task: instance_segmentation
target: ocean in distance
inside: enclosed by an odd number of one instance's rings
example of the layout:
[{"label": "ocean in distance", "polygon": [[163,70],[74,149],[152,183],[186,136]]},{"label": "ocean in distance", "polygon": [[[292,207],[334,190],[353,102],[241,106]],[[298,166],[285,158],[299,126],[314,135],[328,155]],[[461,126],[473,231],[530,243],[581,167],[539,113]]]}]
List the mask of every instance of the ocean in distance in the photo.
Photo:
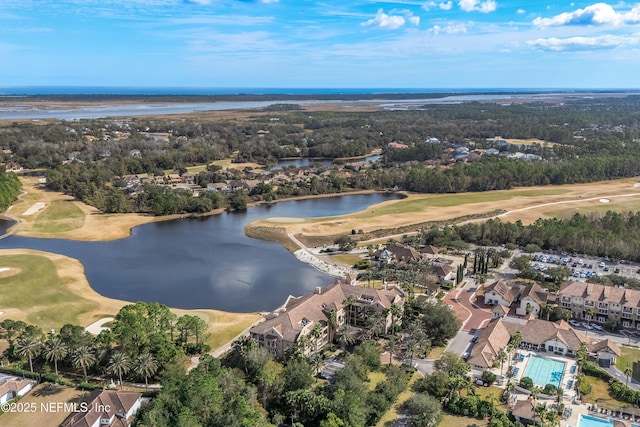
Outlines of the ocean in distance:
[{"label": "ocean in distance", "polygon": [[564,93],[587,92],[613,92],[617,93],[632,92],[637,92],[637,89],[596,90],[592,89],[560,88],[423,88],[245,88],[223,87],[155,87],[101,86],[0,86],[0,96],[72,95],[206,95],[301,95],[367,95],[390,94],[460,94],[483,93],[544,93],[557,92]]}]

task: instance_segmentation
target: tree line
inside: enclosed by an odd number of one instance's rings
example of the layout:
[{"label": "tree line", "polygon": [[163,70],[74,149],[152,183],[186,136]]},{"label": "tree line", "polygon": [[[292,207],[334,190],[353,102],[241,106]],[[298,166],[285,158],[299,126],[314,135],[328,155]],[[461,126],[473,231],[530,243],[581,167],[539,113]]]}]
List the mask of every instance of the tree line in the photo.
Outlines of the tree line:
[{"label": "tree line", "polygon": [[57,332],[44,333],[39,327],[24,322],[7,319],[0,322],[0,337],[9,343],[2,357],[12,365],[21,368],[23,361],[28,362],[28,373],[54,382],[63,381],[65,374],[82,372],[83,382],[88,385],[91,377],[110,378],[120,380],[142,380],[146,383],[175,365],[183,365],[190,355],[205,353],[211,349],[205,342],[207,323],[198,316],[185,315],[178,317],[162,304],[137,302],[123,307],[116,316],[111,327],[103,330],[95,337],[79,325],[66,324]]}]

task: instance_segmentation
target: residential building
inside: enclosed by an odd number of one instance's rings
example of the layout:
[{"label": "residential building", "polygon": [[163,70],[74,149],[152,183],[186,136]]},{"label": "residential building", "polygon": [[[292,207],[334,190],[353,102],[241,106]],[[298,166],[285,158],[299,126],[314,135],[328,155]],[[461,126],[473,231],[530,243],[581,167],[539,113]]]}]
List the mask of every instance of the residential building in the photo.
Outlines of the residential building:
[{"label": "residential building", "polygon": [[0,404],[5,403],[17,397],[23,396],[31,390],[36,383],[36,381],[30,379],[17,377],[0,373]]},{"label": "residential building", "polygon": [[566,356],[575,357],[582,342],[588,343],[587,338],[573,330],[569,324],[563,320],[552,322],[531,317],[527,319],[506,316],[499,318],[495,318],[490,321],[486,328],[479,333],[479,338],[472,350],[468,361],[471,365],[483,368],[491,368],[499,352],[505,348],[513,336],[519,331],[522,339],[520,348],[535,351],[546,351]]},{"label": "residential building", "polygon": [[517,315],[524,316],[531,314],[538,316],[543,305],[547,303],[549,295],[548,291],[544,289],[535,283],[528,284],[524,286],[518,285],[509,285],[505,280],[499,280],[485,287],[484,294],[484,301],[486,305],[498,305],[510,308],[515,305],[515,312]]},{"label": "residential building", "polygon": [[609,339],[607,339],[599,342],[588,345],[587,349],[594,360],[601,366],[606,367],[615,366],[616,359],[621,356],[621,351],[619,347]]},{"label": "residential building", "polygon": [[487,305],[499,305],[509,307],[516,299],[518,295],[518,291],[516,288],[512,287],[504,280],[501,279],[485,287],[484,292],[484,303]]},{"label": "residential building", "polygon": [[547,290],[542,288],[536,283],[531,283],[520,289],[518,297],[519,306],[515,309],[517,314],[522,316],[532,314],[538,317],[542,306],[547,303],[549,294]]},{"label": "residential building", "polygon": [[450,265],[441,263],[434,263],[432,266],[433,273],[437,276],[440,283],[447,283],[454,284],[456,280],[456,273]]},{"label": "residential building", "polygon": [[106,390],[95,390],[78,406],[79,410],[74,412],[64,420],[60,427],[100,427],[104,426],[117,427],[128,427],[131,423],[135,415],[140,408],[142,401],[141,393],[124,391]]},{"label": "residential building", "polygon": [[289,296],[283,306],[266,316],[266,320],[250,329],[250,336],[279,357],[283,357],[287,348],[303,341],[308,344],[304,350],[308,354],[334,340],[336,330],[345,323],[353,327],[360,328],[364,326],[366,312],[370,310],[384,314],[382,332],[386,333],[394,320],[391,310],[392,304],[402,308],[405,296],[401,288],[395,287],[381,290],[356,286],[346,283],[347,279],[325,287],[317,287],[313,293],[300,297]]},{"label": "residential building", "polygon": [[571,310],[573,318],[603,324],[610,320],[619,321],[623,328],[640,330],[640,291],[592,283],[578,282],[566,282],[561,285],[558,294],[558,304],[563,308]]},{"label": "residential building", "polygon": [[374,259],[375,259],[382,263],[400,263],[417,262],[422,261],[423,257],[418,251],[411,247],[400,243],[396,242],[386,246],[382,250],[376,251],[373,255]]}]

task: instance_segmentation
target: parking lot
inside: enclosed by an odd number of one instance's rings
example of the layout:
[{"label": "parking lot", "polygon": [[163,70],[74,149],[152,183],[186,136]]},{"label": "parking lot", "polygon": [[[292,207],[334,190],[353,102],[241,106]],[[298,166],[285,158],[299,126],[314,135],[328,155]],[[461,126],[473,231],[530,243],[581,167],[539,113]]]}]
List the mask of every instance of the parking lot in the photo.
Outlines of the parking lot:
[{"label": "parking lot", "polygon": [[550,251],[546,253],[541,253],[529,254],[532,256],[531,267],[535,270],[539,271],[544,274],[547,269],[551,267],[563,266],[569,268],[571,273],[571,280],[583,282],[592,277],[601,277],[608,274],[614,274],[640,280],[640,267],[638,264],[623,260],[618,261],[607,258],[580,255],[575,253],[571,254],[563,252]]}]

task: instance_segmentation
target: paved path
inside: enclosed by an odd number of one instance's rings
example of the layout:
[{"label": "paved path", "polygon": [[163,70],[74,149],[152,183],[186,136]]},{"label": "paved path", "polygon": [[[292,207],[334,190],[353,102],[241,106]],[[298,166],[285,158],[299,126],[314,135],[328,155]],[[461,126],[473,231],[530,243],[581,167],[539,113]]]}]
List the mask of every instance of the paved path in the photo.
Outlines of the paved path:
[{"label": "paved path", "polygon": [[350,267],[328,262],[319,257],[319,252],[307,247],[291,233],[288,233],[288,237],[297,245],[301,248],[293,254],[301,261],[304,262],[325,273],[337,277],[344,277],[347,273],[357,274],[356,270]]},{"label": "paved path", "polygon": [[107,323],[111,322],[115,319],[112,317],[105,317],[91,324],[85,328],[85,332],[86,331],[94,335],[97,335],[104,330],[107,330],[111,328],[101,326]]}]

